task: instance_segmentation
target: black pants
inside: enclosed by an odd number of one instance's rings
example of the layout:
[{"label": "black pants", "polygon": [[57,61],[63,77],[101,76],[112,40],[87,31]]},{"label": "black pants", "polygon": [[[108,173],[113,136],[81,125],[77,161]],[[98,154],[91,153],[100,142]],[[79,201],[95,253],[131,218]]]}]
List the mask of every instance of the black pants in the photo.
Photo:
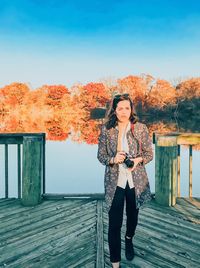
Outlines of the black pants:
[{"label": "black pants", "polygon": [[116,190],[111,207],[109,211],[109,220],[108,239],[110,254],[110,261],[113,262],[119,262],[121,259],[121,230],[123,219],[124,201],[126,198],[126,213],[127,217],[126,226],[126,236],[131,237],[131,238],[134,236],[136,228],[138,221],[138,217],[139,209],[136,209],[135,194],[135,188],[130,189],[128,183],[127,184],[125,189],[117,186]]}]

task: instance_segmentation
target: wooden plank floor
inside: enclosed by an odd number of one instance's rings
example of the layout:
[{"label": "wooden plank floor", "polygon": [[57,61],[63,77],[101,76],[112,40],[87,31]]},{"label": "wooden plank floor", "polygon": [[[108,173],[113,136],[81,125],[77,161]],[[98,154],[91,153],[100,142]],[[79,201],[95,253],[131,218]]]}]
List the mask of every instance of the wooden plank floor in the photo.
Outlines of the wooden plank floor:
[{"label": "wooden plank floor", "polygon": [[[99,268],[110,267],[108,244],[107,238],[108,220],[104,202],[101,200],[93,200],[85,199],[75,200],[71,199],[63,200],[46,200],[36,207],[22,207],[18,199],[0,199],[0,267],[19,268],[52,268],[95,267]],[[182,267],[195,268],[200,267],[200,202],[197,198],[192,200],[180,198],[175,207],[167,208],[157,205],[154,200],[150,202],[141,209],[139,213],[139,221],[134,241],[136,255],[132,263],[125,260],[124,252],[125,216],[122,231],[122,267],[137,267],[141,268],[166,267]]]},{"label": "wooden plank floor", "polygon": [[[139,219],[136,234],[133,240],[136,256],[132,262],[127,261],[125,258],[125,245],[124,241],[125,231],[125,216],[124,219],[122,233],[122,267],[126,267],[151,268],[155,267],[159,268],[164,267],[169,268],[182,267],[195,268],[200,267],[200,211],[199,207],[193,205],[196,201],[199,206],[200,204],[199,200],[193,200],[193,202],[180,198],[175,207],[166,208],[162,206],[157,205],[154,200],[150,202],[141,209],[139,213]],[[110,267],[109,255],[106,229],[108,228],[107,222],[107,214],[104,208],[104,237],[105,259],[105,267]],[[185,203],[187,203],[187,208],[185,204]]]}]

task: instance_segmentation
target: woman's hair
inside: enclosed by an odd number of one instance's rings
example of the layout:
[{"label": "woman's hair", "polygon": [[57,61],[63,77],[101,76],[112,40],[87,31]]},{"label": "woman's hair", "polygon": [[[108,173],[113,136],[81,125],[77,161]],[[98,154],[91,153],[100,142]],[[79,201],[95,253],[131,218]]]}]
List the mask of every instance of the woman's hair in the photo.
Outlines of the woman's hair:
[{"label": "woman's hair", "polygon": [[129,94],[118,94],[120,95],[115,95],[111,101],[109,106],[106,112],[105,119],[105,125],[107,129],[109,129],[116,126],[118,122],[118,120],[115,112],[117,107],[117,105],[120,101],[127,100],[130,102],[131,112],[130,119],[131,123],[134,123],[138,121],[138,117],[137,117],[135,109],[132,101],[130,98]]}]

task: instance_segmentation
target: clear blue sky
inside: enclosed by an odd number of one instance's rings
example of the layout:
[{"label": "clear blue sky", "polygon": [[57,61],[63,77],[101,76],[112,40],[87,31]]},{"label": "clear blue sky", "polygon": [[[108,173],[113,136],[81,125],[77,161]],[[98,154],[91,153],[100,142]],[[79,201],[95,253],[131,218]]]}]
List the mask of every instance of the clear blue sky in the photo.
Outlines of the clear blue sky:
[{"label": "clear blue sky", "polygon": [[132,74],[137,75],[144,73],[150,74],[157,78],[172,80],[181,77],[200,76],[200,1],[192,0],[144,0],[102,1],[42,0],[0,0],[0,87],[15,81],[31,83],[33,89],[44,84],[63,84],[70,86],[78,82],[85,83],[92,81],[99,81],[105,78],[118,78]]}]

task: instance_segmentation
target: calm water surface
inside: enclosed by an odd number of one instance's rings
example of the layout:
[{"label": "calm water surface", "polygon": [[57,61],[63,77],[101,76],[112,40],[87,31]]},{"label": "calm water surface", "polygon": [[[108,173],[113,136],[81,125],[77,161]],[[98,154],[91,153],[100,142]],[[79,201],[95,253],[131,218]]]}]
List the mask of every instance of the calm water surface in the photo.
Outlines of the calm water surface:
[{"label": "calm water surface", "polygon": [[[104,171],[105,167],[98,162],[97,157],[97,145],[80,144],[67,140],[63,142],[57,141],[47,141],[46,148],[46,193],[104,193]],[[11,145],[9,148],[9,196],[13,197],[17,196],[17,149],[15,145]],[[188,149],[181,147],[181,196],[188,196],[188,176],[189,164]],[[193,196],[200,196],[200,151],[193,151]],[[0,145],[0,196],[4,198],[4,147]],[[155,192],[155,160],[146,165],[148,175],[152,192]]]}]

